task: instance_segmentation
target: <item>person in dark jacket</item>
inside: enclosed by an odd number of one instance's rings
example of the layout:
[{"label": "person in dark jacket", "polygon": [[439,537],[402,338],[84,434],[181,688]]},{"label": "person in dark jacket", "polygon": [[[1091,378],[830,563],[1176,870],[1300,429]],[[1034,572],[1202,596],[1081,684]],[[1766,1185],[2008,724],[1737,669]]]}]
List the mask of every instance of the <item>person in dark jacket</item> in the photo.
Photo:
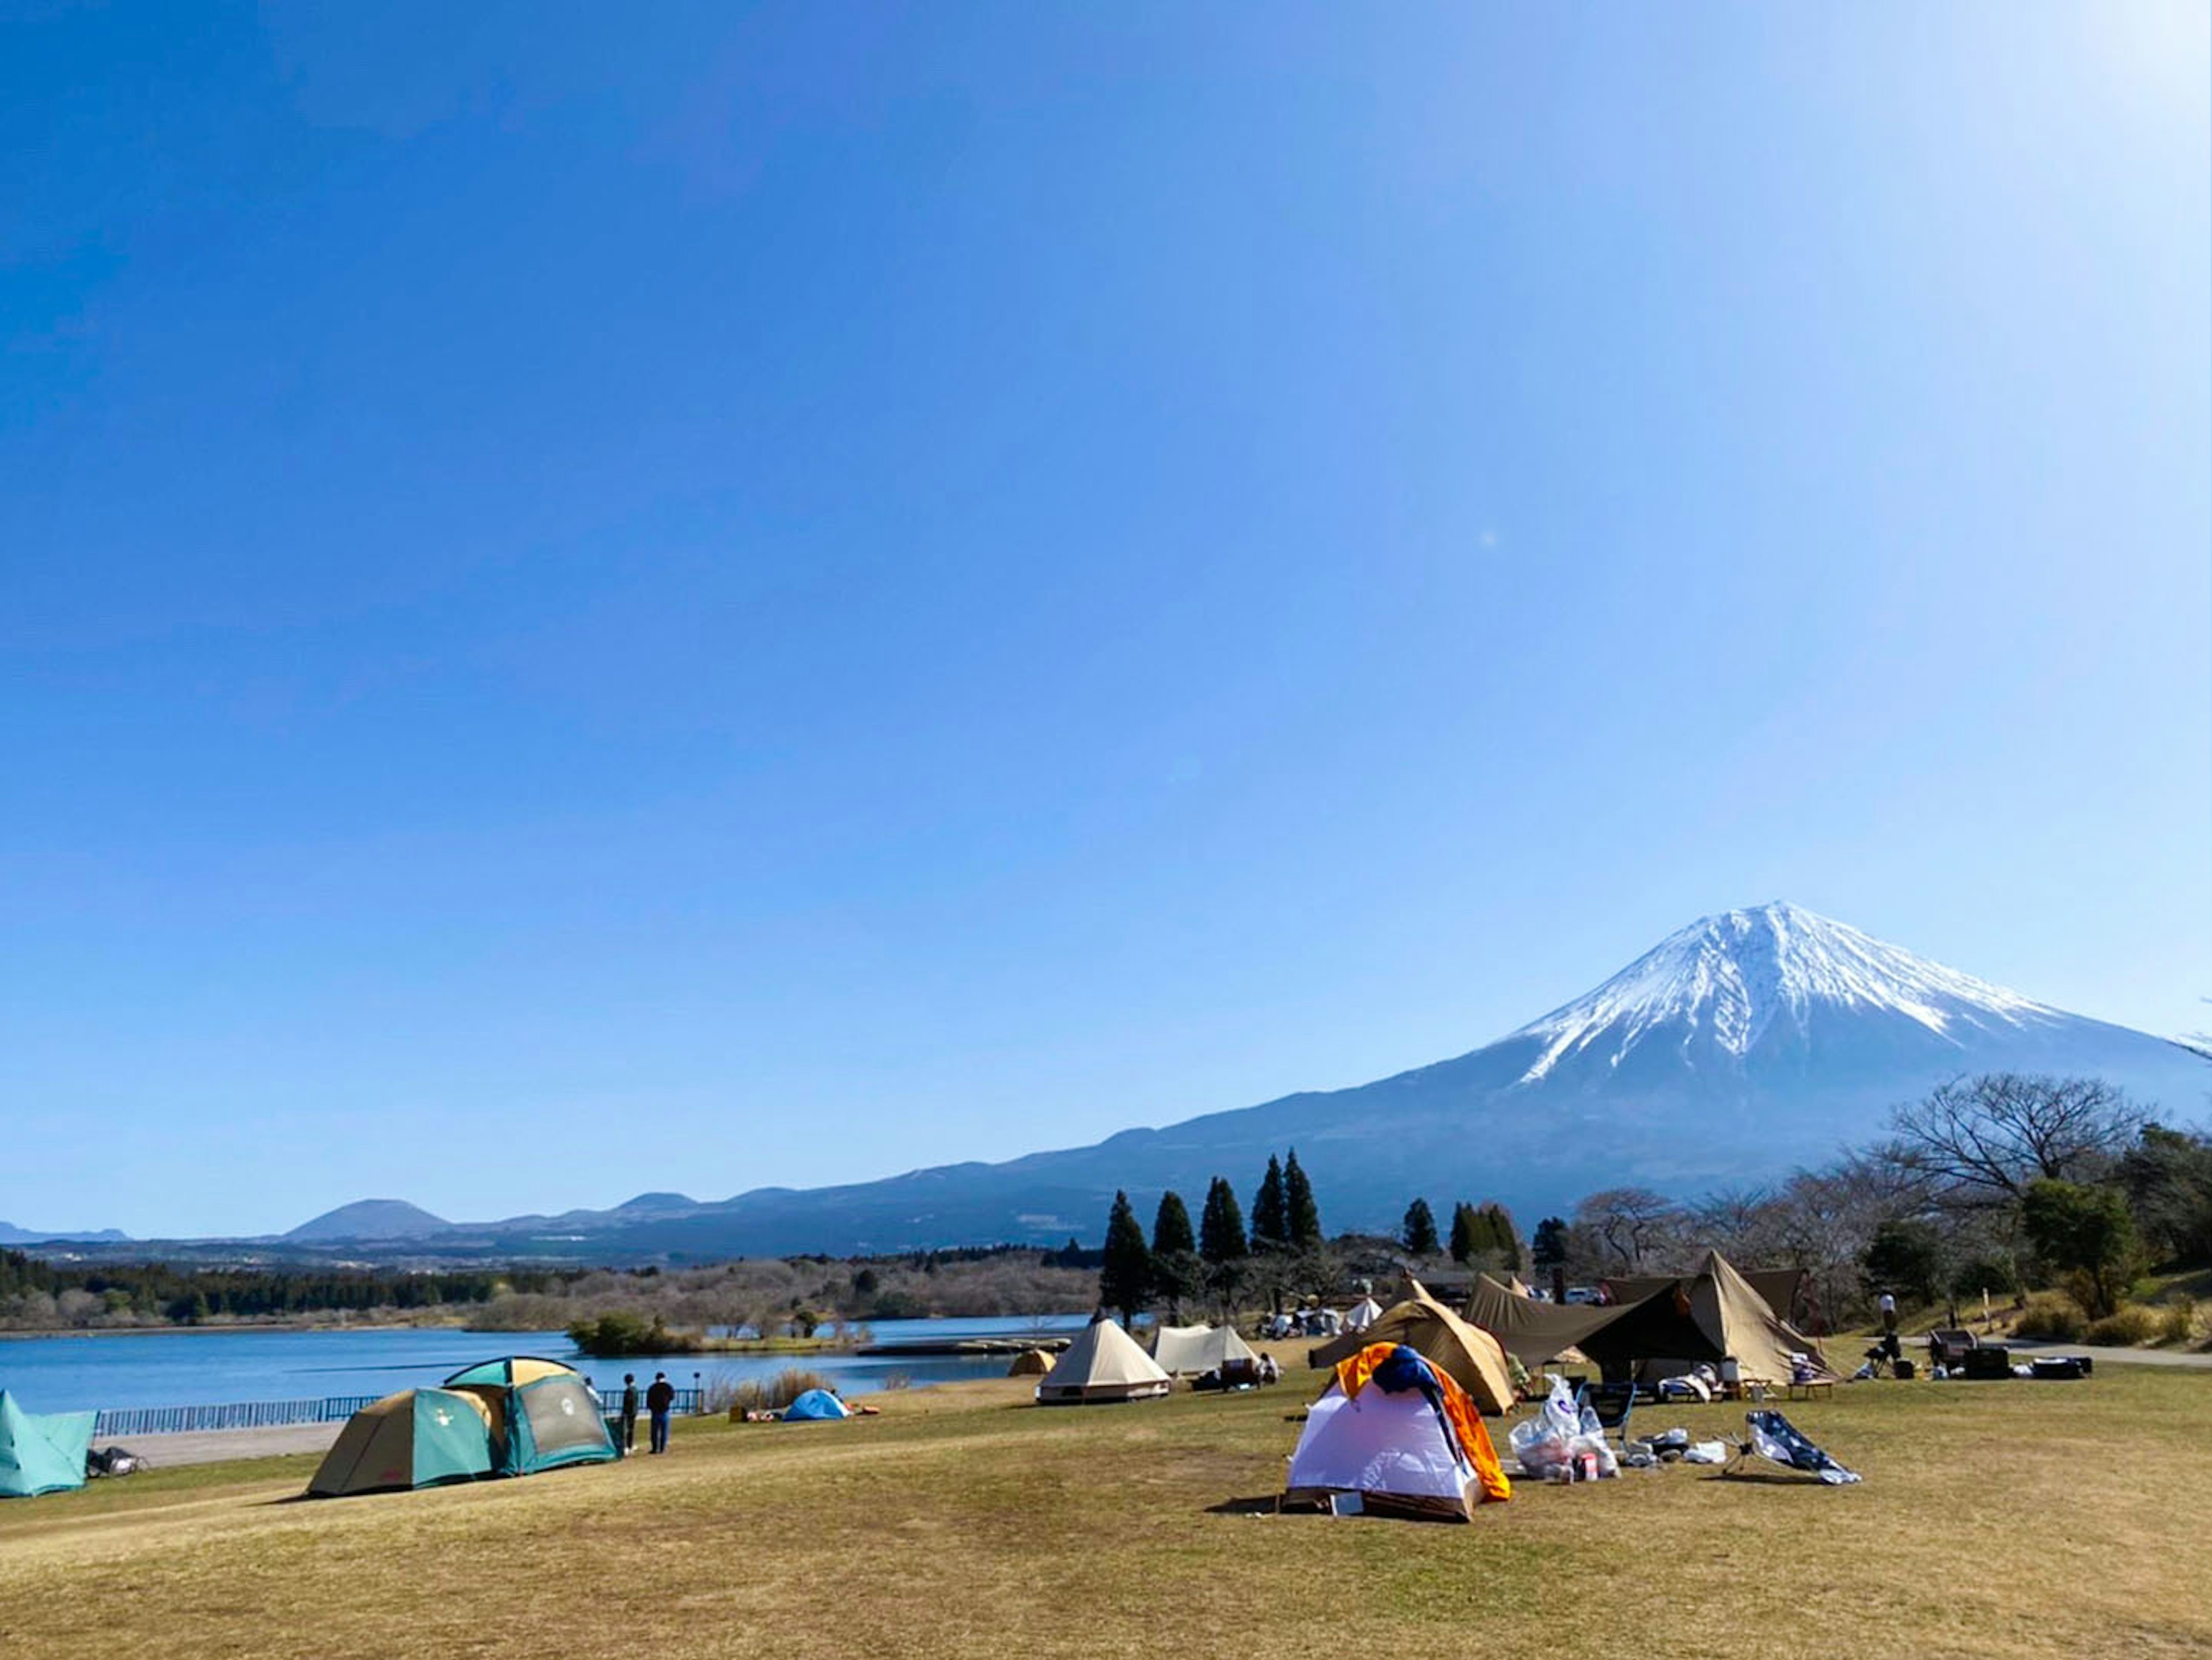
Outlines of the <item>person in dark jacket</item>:
[{"label": "person in dark jacket", "polygon": [[626,1455],[635,1450],[635,1425],[641,1405],[641,1393],[635,1383],[635,1375],[625,1373],[623,1378],[623,1386],[620,1404],[620,1418],[623,1450]]},{"label": "person in dark jacket", "polygon": [[650,1451],[655,1455],[667,1450],[675,1390],[664,1372],[656,1372],[654,1381],[646,1392],[646,1404],[649,1415]]}]

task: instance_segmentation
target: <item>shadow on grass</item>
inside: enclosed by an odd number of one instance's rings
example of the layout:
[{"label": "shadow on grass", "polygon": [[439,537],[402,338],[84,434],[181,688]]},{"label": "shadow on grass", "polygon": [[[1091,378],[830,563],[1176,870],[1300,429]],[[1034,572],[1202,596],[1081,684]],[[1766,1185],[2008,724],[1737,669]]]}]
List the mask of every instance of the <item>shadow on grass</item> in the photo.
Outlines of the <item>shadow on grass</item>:
[{"label": "shadow on grass", "polygon": [[[1280,1509],[1279,1496],[1273,1494],[1258,1497],[1230,1499],[1207,1507],[1206,1513],[1219,1515],[1271,1515],[1278,1513]],[[1322,1513],[1316,1509],[1313,1513]]]}]

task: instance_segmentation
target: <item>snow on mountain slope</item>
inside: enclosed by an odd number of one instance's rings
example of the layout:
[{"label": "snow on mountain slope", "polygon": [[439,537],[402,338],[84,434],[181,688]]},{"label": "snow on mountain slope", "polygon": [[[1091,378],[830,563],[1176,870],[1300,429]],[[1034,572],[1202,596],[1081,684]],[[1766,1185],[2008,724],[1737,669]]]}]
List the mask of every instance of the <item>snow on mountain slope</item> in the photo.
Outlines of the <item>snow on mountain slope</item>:
[{"label": "snow on mountain slope", "polygon": [[1816,1009],[1899,1015],[1954,1043],[1965,1031],[1981,1035],[2064,1021],[2063,1012],[1917,956],[1843,924],[1784,903],[1705,917],[1674,933],[1591,992],[1510,1035],[1542,1044],[1520,1081],[1537,1083],[1568,1057],[1598,1060],[1615,1067],[1647,1039],[1671,1043],[1691,1065],[1701,1049],[1744,1059],[1773,1036],[1808,1043]]}]

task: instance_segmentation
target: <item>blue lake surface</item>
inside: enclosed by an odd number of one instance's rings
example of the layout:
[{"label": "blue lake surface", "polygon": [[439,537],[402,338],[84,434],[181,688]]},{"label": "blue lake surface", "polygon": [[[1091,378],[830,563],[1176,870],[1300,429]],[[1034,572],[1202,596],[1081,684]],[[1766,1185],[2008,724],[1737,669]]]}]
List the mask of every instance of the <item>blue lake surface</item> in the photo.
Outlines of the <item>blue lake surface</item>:
[{"label": "blue lake surface", "polygon": [[[0,1384],[31,1412],[215,1404],[380,1395],[434,1383],[468,1364],[506,1354],[535,1354],[568,1361],[603,1385],[618,1386],[623,1373],[666,1371],[674,1383],[689,1386],[696,1371],[707,1382],[769,1377],[794,1364],[820,1373],[848,1395],[876,1391],[895,1372],[915,1384],[1003,1376],[1008,1359],[999,1357],[811,1355],[630,1357],[618,1360],[588,1360],[578,1355],[564,1333],[473,1333],[452,1329],[256,1330],[251,1329],[138,1333],[0,1340]],[[869,1328],[878,1343],[1071,1334],[1082,1329],[1087,1316],[876,1322]]]}]

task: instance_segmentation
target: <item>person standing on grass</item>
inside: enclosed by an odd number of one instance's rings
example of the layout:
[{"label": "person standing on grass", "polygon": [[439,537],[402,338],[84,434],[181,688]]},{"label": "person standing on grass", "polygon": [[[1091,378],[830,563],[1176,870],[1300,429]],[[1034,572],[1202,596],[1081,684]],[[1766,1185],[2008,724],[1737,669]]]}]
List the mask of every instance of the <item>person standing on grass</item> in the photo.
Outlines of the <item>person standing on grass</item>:
[{"label": "person standing on grass", "polygon": [[650,1451],[656,1455],[667,1450],[675,1390],[664,1372],[656,1372],[654,1381],[646,1392],[646,1404],[649,1415]]},{"label": "person standing on grass", "polygon": [[640,1410],[641,1395],[635,1379],[635,1374],[626,1373],[623,1377],[623,1388],[621,1397],[620,1415],[623,1450],[626,1455],[635,1450],[635,1422]]},{"label": "person standing on grass", "polygon": [[1878,1298],[1878,1306],[1885,1335],[1893,1335],[1897,1332],[1898,1322],[1896,1300],[1890,1292],[1884,1290]]}]

